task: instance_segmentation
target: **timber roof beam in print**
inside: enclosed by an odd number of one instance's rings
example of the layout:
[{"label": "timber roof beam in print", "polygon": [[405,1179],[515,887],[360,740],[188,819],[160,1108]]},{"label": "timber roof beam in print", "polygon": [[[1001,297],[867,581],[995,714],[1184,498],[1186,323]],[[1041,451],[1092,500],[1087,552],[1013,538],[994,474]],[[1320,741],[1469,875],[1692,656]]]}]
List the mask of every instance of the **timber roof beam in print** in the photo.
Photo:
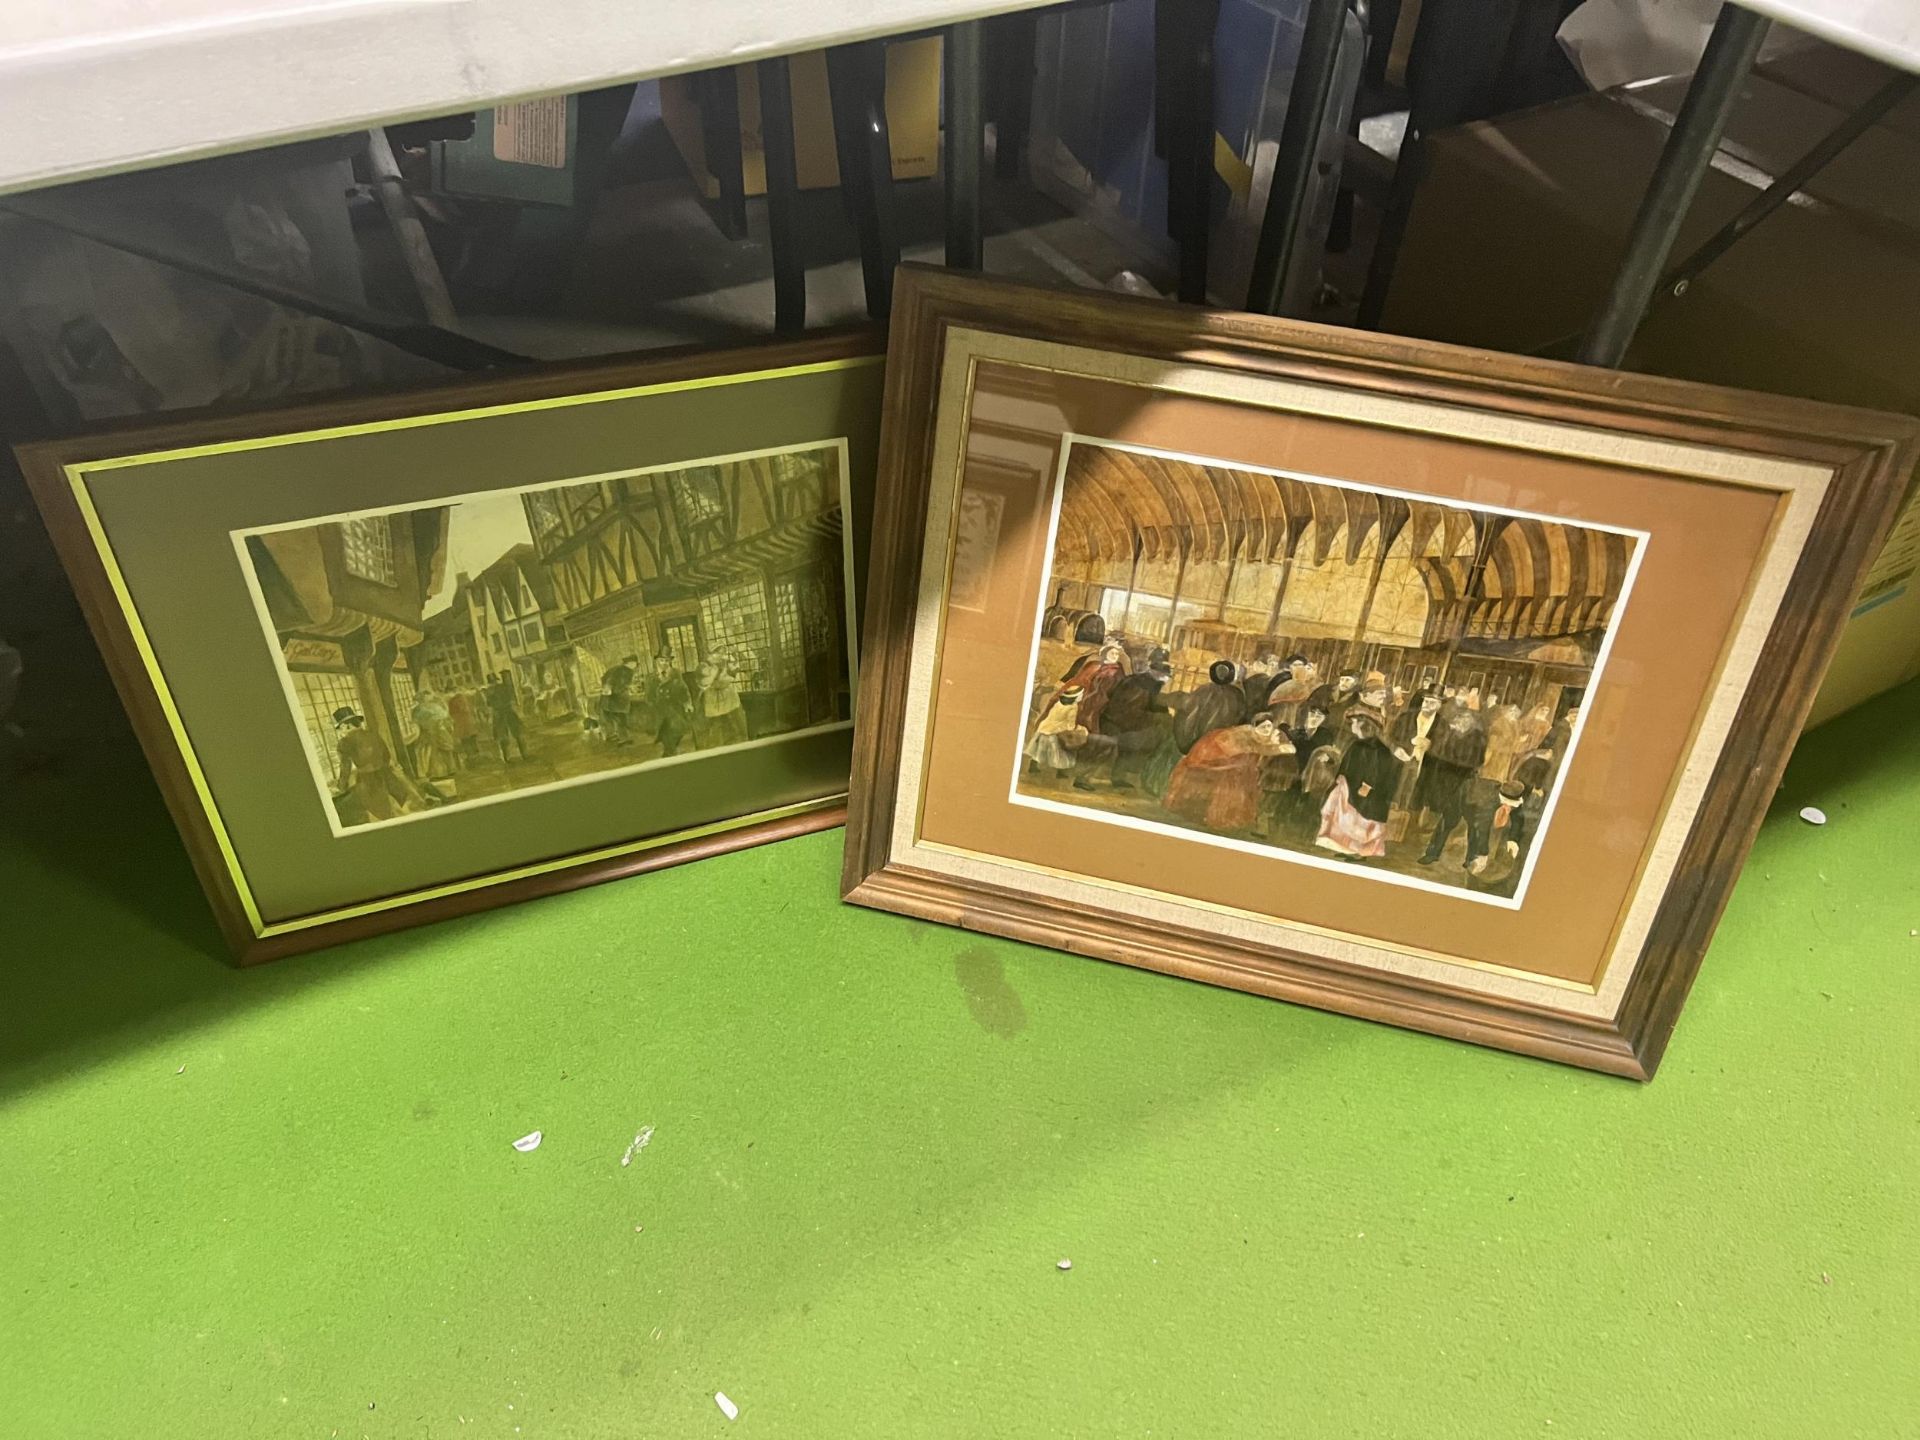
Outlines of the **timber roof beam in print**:
[{"label": "timber roof beam in print", "polygon": [[1070,454],[1055,550],[1061,560],[1093,564],[1182,559],[1191,562],[1307,562],[1320,567],[1336,556],[1350,566],[1370,552],[1376,563],[1395,555],[1415,566],[1435,607],[1462,606],[1477,610],[1492,604],[1529,634],[1558,633],[1604,623],[1624,584],[1634,542],[1624,535],[1565,522],[1469,510],[1436,502],[1079,442]]},{"label": "timber roof beam in print", "polygon": [[819,560],[823,555],[839,555],[842,517],[838,509],[817,511],[779,524],[711,553],[696,557],[675,568],[671,580],[699,589],[794,568]]}]

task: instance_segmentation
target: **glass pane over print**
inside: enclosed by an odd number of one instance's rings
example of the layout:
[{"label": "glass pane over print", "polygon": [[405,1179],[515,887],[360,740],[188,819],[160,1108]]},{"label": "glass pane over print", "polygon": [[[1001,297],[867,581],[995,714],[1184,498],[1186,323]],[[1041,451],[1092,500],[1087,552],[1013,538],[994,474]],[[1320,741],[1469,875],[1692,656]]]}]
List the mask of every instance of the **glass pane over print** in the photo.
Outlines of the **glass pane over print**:
[{"label": "glass pane over print", "polygon": [[[261,622],[278,653],[291,719],[299,728],[337,835],[848,724],[852,705],[843,536],[846,442],[835,441],[656,470],[463,496],[443,503],[297,523],[237,534]],[[800,623],[801,594],[824,596],[818,625]]]},{"label": "glass pane over print", "polygon": [[1644,544],[1639,532],[1439,499],[1075,436],[1063,447],[1013,800],[1510,905],[1519,903],[1580,727],[1582,703],[1604,662]]}]

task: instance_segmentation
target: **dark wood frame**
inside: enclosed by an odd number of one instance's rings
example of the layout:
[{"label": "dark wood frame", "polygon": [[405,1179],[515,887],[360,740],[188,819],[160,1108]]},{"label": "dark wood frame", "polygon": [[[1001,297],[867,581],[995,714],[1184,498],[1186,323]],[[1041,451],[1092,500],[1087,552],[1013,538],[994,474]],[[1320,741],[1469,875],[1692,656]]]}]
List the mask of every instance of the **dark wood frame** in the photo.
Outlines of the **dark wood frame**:
[{"label": "dark wood frame", "polygon": [[[1920,421],[1855,409],[1235,313],[973,279],[905,266],[896,287],[842,896],[861,904],[1645,1080],[1652,1076],[1848,616],[1848,603],[1885,538],[1920,454]],[[996,884],[967,882],[889,860],[889,838],[901,788],[919,781],[900,772],[943,353],[949,328],[962,327],[1627,434],[1813,462],[1835,471],[1754,672],[1767,678],[1744,695],[1623,998],[1611,1022],[1563,1013],[1533,1002],[1462,992],[1432,982],[1095,910]]]},{"label": "dark wood frame", "polygon": [[865,328],[822,333],[788,342],[672,349],[600,361],[531,366],[464,380],[258,411],[200,411],[156,424],[147,418],[118,423],[86,436],[22,445],[16,453],[61,561],[236,963],[245,965],[635,875],[843,824],[844,804],[767,820],[613,857],[585,860],[541,873],[264,937],[254,931],[219,846],[65,472],[67,466],[122,456],[696,379],[877,356],[884,349],[879,333]]}]

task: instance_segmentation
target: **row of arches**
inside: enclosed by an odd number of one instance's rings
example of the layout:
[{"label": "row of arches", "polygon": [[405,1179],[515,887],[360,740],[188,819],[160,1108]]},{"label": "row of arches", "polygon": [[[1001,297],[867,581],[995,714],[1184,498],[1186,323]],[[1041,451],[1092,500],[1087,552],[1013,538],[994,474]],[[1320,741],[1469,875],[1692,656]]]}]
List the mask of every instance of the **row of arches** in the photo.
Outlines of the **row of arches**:
[{"label": "row of arches", "polygon": [[1429,642],[1468,634],[1551,637],[1604,627],[1623,588],[1633,553],[1632,536],[1568,522],[1505,514],[1077,441],[1068,459],[1055,546],[1055,574],[1134,592],[1145,578],[1172,602],[1214,599],[1223,616],[1238,575],[1254,569],[1272,577],[1271,628],[1278,628],[1295,571],[1360,570],[1365,582],[1354,587],[1353,638],[1363,640],[1384,578],[1390,593],[1416,578],[1426,612],[1414,619]]}]

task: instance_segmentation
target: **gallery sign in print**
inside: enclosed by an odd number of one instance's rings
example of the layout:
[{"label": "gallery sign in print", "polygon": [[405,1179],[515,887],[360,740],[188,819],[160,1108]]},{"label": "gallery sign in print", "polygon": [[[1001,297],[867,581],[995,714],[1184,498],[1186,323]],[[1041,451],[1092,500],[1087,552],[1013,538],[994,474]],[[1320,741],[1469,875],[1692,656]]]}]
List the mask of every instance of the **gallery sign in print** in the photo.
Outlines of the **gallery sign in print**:
[{"label": "gallery sign in print", "polygon": [[1074,435],[1063,437],[1011,797],[1017,804],[1083,813],[1108,822],[1517,907],[1549,828],[1561,777],[1581,737],[1584,699],[1599,681],[1647,542],[1645,533]]},{"label": "gallery sign in print", "polygon": [[851,723],[852,658],[846,525],[847,445],[836,440],[451,497],[433,504],[353,513],[233,532],[233,541],[334,834],[409,821]]}]

